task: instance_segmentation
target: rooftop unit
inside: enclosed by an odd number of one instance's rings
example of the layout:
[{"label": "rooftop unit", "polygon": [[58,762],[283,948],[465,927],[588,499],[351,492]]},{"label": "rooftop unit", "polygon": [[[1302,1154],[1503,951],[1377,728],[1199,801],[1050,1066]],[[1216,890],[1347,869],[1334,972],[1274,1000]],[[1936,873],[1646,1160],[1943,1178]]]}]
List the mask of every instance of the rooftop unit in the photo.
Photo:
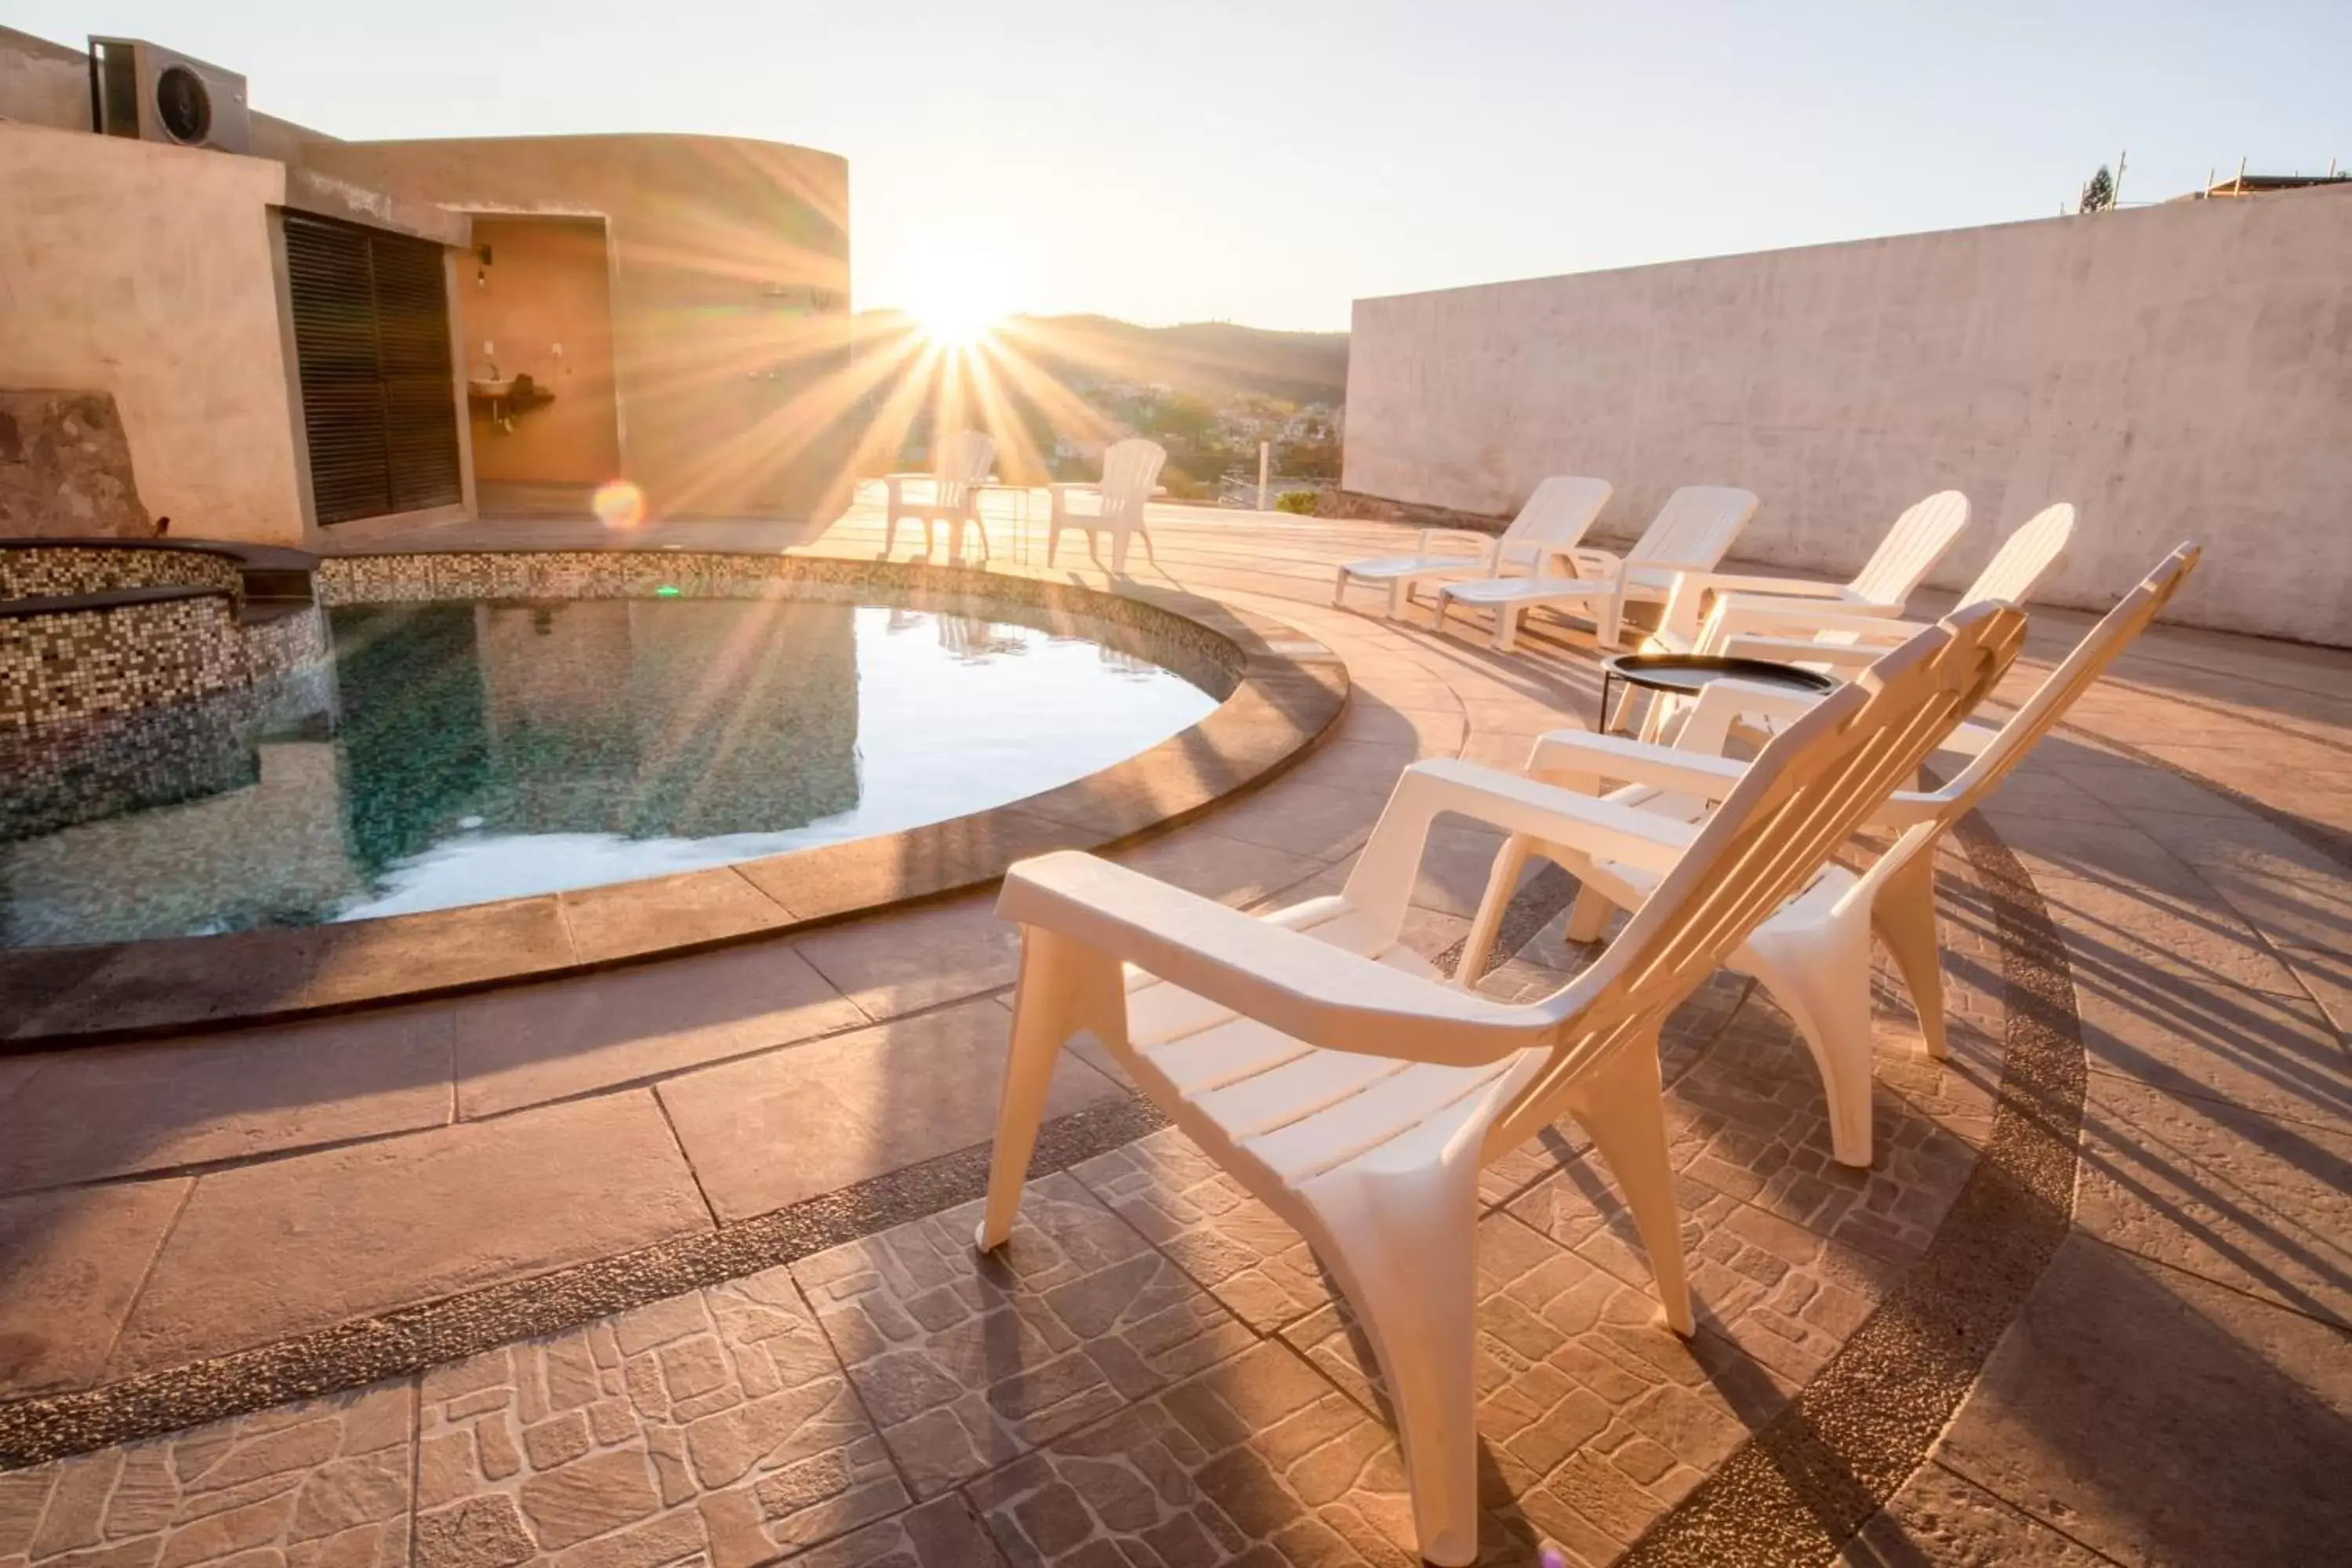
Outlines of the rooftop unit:
[{"label": "rooftop unit", "polygon": [[88,41],[93,130],[100,133],[241,153],[249,150],[249,121],[246,77],[142,40],[92,36]]}]

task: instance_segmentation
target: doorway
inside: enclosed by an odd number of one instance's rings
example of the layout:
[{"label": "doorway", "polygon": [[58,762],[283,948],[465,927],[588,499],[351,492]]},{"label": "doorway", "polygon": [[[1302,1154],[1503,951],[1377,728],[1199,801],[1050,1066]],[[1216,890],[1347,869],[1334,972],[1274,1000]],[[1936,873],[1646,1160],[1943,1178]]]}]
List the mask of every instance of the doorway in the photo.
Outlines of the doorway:
[{"label": "doorway", "polygon": [[469,284],[460,287],[478,507],[482,517],[584,516],[593,487],[622,474],[620,414],[614,365],[610,249],[605,221],[600,217],[475,215],[472,226],[475,247]]}]

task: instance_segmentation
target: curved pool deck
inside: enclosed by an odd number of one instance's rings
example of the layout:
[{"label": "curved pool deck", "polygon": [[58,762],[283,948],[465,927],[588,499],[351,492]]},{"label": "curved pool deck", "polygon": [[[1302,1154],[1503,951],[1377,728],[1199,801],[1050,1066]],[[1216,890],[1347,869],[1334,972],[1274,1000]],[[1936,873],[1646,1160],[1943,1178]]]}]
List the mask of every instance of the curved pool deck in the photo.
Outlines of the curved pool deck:
[{"label": "curved pool deck", "polygon": [[[984,1167],[1013,954],[982,893],[612,972],[263,1029],[0,1058],[0,1561],[100,1548],[186,1563],[274,1547],[299,1563],[1093,1563],[1139,1542],[1163,1562],[1403,1563],[1403,1497],[1376,1388],[1302,1246],[1209,1169],[1092,1055],[1065,1059],[1023,1229],[1003,1264],[977,1264],[963,1245]],[[1653,1322],[1644,1267],[1572,1127],[1538,1140],[1490,1171],[1480,1229],[1488,1560],[1668,1563],[2267,1563],[2352,1553],[2352,655],[2162,628],[2142,642],[1948,847],[1943,862],[1955,1057],[1931,1065],[1894,993],[1881,990],[1878,1163],[1864,1173],[1829,1165],[1816,1085],[1785,1021],[1757,994],[1718,976],[1669,1028],[1670,1113],[1702,1331],[1685,1344]],[[1598,683],[1580,639],[1541,637],[1519,658],[1326,604],[1332,562],[1396,550],[1400,527],[1168,509],[1145,584],[1296,627],[1344,661],[1354,692],[1328,741],[1264,787],[1118,852],[1128,863],[1244,906],[1287,900],[1337,883],[1404,762],[1438,753],[1513,764],[1541,729],[1589,721]],[[1411,940],[1441,956],[1461,935],[1494,838],[1443,827],[1416,897]],[[1559,984],[1563,878],[1524,883],[1491,989],[1516,994]],[[2087,623],[2039,613],[2013,699]],[[429,542],[574,543],[566,524],[437,530]],[[645,542],[772,549],[780,530],[706,524]],[[808,543],[871,558],[879,532],[863,509]]]}]

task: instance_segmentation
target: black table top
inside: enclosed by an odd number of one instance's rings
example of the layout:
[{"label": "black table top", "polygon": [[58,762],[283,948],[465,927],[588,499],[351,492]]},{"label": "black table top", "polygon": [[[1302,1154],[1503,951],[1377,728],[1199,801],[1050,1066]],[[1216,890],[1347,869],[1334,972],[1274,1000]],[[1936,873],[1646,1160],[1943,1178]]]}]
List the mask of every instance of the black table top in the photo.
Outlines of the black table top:
[{"label": "black table top", "polygon": [[1626,654],[1605,658],[1604,667],[1616,677],[1645,689],[1695,693],[1717,679],[1731,679],[1797,691],[1824,692],[1834,689],[1838,682],[1828,675],[1783,663],[1746,658],[1687,654]]}]

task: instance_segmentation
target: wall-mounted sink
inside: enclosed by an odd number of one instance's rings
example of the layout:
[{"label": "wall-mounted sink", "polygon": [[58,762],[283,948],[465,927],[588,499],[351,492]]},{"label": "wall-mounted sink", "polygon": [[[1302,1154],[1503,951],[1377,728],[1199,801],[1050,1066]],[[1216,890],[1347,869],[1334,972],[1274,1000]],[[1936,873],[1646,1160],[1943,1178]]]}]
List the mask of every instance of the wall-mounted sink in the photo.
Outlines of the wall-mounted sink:
[{"label": "wall-mounted sink", "polygon": [[469,396],[478,400],[493,401],[506,398],[512,393],[515,384],[514,376],[499,379],[471,378],[467,384]]}]

